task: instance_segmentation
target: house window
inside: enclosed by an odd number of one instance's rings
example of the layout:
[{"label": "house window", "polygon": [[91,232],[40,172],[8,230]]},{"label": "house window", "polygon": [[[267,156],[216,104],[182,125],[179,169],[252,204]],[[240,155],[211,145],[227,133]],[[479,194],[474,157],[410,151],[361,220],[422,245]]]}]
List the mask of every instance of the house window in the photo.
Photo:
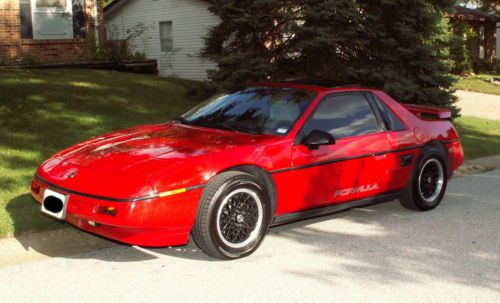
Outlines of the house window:
[{"label": "house window", "polygon": [[65,8],[67,4],[66,1],[67,0],[36,0],[36,4],[37,8],[42,8],[40,7],[49,8]]},{"label": "house window", "polygon": [[86,38],[86,28],[85,5],[85,0],[73,0],[73,6],[72,10],[73,16],[73,37],[76,38]]},{"label": "house window", "polygon": [[32,39],[33,37],[32,17],[31,14],[31,5],[30,0],[20,0],[20,20],[21,38],[24,39]]},{"label": "house window", "polygon": [[171,21],[167,21],[169,22],[160,22],[160,27],[159,25],[160,33],[161,51],[164,52],[169,52],[173,51],[173,25]]},{"label": "house window", "polygon": [[20,25],[21,37],[24,39],[39,39],[43,40],[56,39],[63,39],[84,38],[86,33],[85,6],[85,0],[20,0]]},{"label": "house window", "polygon": [[479,58],[481,59],[485,59],[485,30],[484,26],[480,26],[479,29],[479,33],[478,37],[479,41]]}]

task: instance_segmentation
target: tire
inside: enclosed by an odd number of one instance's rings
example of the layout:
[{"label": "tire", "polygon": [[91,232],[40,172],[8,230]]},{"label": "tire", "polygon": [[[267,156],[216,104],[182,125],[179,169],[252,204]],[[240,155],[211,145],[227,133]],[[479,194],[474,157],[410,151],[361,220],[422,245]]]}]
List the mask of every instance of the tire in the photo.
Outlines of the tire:
[{"label": "tire", "polygon": [[448,173],[446,157],[445,153],[440,149],[428,146],[423,149],[415,164],[409,181],[407,187],[402,195],[399,199],[402,206],[410,210],[423,211],[431,210],[439,205],[445,193],[448,179]]},{"label": "tire", "polygon": [[199,248],[207,254],[213,257],[226,260],[241,258],[252,254],[261,244],[269,228],[271,216],[271,204],[269,195],[256,177],[246,173],[235,171],[228,171],[215,176],[206,186],[199,204],[195,225],[192,232],[192,237]]}]

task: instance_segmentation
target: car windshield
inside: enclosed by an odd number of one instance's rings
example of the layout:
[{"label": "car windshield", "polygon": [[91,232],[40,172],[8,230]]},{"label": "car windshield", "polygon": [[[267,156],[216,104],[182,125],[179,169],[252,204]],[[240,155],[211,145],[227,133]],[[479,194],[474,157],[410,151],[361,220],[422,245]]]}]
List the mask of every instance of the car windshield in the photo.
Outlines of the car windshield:
[{"label": "car windshield", "polygon": [[206,127],[223,129],[247,133],[260,134],[286,135],[314,98],[316,93],[310,91],[280,87],[248,87],[241,89],[236,89],[213,97],[197,106],[176,120],[186,124]]}]

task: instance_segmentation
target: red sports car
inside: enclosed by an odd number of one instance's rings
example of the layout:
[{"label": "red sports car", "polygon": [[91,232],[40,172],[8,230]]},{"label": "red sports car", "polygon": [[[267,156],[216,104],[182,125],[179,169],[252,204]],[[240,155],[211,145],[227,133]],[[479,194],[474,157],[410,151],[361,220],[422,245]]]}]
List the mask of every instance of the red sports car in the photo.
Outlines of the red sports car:
[{"label": "red sports car", "polygon": [[173,121],[161,124],[136,127],[94,138],[57,153],[38,168],[31,187],[33,197],[41,204],[41,212],[87,231],[122,242],[142,246],[173,246],[187,244],[190,234],[201,250],[214,257],[232,259],[247,256],[256,250],[271,226],[397,199],[408,209],[423,211],[433,209],[440,203],[446,190],[447,180],[463,160],[463,153],[457,132],[450,121],[450,110],[431,107],[399,104],[384,92],[353,85],[302,82],[252,83],[215,96]]}]

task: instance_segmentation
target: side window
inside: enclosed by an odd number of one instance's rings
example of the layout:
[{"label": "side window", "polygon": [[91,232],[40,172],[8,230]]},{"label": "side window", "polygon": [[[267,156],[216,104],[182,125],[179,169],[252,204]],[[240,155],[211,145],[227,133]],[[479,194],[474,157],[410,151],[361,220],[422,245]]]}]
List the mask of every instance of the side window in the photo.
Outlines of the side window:
[{"label": "side window", "polygon": [[332,96],[321,102],[310,120],[308,120],[302,131],[303,136],[314,130],[322,130],[330,133],[337,139],[368,134],[379,133],[380,129],[374,114],[367,100],[363,94],[351,94],[347,95]]},{"label": "side window", "polygon": [[377,97],[373,96],[374,98],[381,115],[385,125],[388,130],[397,131],[407,130],[406,129],[406,128],[399,118],[398,118],[386,104]]},{"label": "side window", "polygon": [[170,20],[166,22],[160,22],[160,27],[159,25],[160,33],[160,38],[161,52],[169,52],[173,51],[174,47],[173,46],[173,24]]}]

